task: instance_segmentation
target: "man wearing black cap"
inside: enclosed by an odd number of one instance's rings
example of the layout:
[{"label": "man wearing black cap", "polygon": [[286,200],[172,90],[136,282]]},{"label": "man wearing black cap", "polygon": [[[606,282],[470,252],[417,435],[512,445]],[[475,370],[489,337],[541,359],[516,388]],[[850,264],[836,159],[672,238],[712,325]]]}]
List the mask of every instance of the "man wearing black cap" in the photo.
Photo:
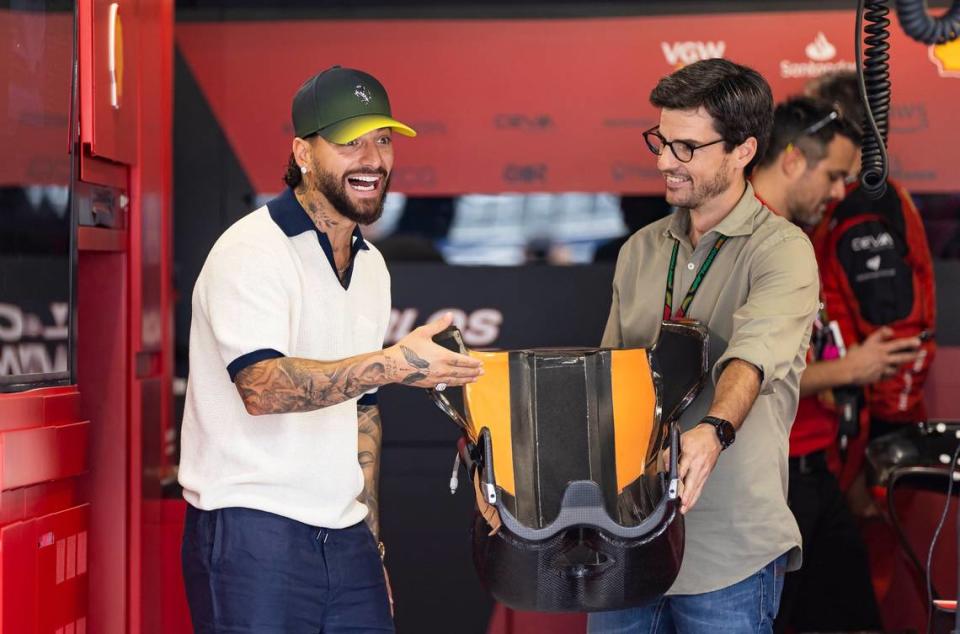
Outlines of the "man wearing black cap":
[{"label": "man wearing black cap", "polygon": [[375,392],[379,386],[392,383],[441,389],[474,381],[481,372],[478,362],[435,345],[430,338],[450,324],[449,316],[421,327],[388,349],[381,349],[390,314],[390,281],[382,255],[362,237],[359,227],[380,217],[393,163],[392,132],[413,136],[415,131],[392,118],[386,90],[374,77],[360,71],[334,67],[311,78],[296,93],[293,103],[294,140],[283,193],[229,227],[212,248],[194,288],[190,340],[190,370],[183,423],[180,479],[188,505],[182,550],[184,580],[196,632],[393,632],[379,531],[377,489],[381,430]]}]

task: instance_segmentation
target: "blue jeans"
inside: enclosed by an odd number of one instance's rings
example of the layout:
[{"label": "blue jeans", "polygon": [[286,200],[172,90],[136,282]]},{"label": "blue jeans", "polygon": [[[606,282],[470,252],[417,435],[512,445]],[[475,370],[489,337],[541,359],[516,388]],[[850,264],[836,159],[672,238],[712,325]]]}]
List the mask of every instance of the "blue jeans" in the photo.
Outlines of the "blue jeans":
[{"label": "blue jeans", "polygon": [[205,634],[237,633],[280,634],[358,634],[394,632],[381,562],[374,539],[364,522],[339,530],[313,527],[287,518],[257,510],[236,508],[202,511],[188,505],[182,547],[182,561],[185,586],[195,632]]},{"label": "blue jeans", "polygon": [[783,555],[743,581],[721,589],[701,594],[665,596],[644,607],[590,614],[588,618],[588,634],[667,634],[675,632],[682,634],[748,634],[770,634],[777,613],[785,575],[787,555]]}]

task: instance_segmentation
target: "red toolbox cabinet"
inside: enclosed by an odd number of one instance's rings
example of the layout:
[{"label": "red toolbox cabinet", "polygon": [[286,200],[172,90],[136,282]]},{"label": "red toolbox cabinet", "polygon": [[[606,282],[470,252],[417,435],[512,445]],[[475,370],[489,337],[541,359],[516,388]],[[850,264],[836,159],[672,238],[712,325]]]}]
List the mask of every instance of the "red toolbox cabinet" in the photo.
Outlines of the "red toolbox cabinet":
[{"label": "red toolbox cabinet", "polygon": [[89,505],[82,501],[79,478],[87,469],[89,423],[79,419],[79,394],[74,386],[39,389],[0,395],[0,631],[21,634],[87,634]]}]

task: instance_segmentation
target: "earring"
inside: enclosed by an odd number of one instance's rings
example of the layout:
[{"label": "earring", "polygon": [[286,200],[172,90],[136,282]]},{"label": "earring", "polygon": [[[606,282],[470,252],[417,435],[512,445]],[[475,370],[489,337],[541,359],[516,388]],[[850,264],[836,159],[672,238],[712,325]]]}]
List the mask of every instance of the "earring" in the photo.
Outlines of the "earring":
[{"label": "earring", "polygon": [[306,174],[308,171],[308,170],[307,166],[300,166],[300,170],[302,174]]}]

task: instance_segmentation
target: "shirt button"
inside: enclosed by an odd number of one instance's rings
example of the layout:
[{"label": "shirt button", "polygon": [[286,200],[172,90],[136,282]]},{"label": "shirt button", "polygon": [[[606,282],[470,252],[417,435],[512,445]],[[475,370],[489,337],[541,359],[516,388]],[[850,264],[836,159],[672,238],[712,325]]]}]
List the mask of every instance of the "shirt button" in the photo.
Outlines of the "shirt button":
[{"label": "shirt button", "polygon": [[692,262],[689,262],[687,266],[688,270],[693,271],[695,268],[695,263],[691,261]]}]

